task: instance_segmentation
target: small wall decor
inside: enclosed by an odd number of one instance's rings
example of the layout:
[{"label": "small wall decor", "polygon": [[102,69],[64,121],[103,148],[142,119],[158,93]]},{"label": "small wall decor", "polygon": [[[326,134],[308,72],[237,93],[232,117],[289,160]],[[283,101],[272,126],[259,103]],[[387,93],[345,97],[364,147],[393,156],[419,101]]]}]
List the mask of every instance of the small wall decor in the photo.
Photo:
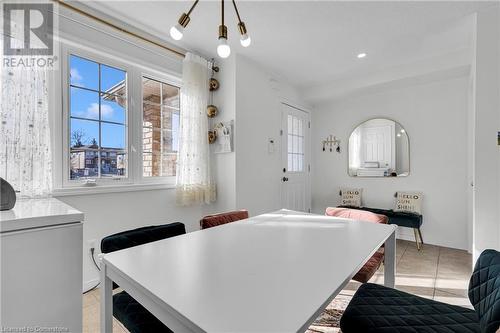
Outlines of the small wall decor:
[{"label": "small wall decor", "polygon": [[211,78],[210,79],[209,86],[209,90],[211,91],[215,91],[219,89],[220,85],[218,80],[213,77]]},{"label": "small wall decor", "polygon": [[207,106],[207,116],[210,118],[214,118],[218,113],[218,109],[214,104],[213,106],[212,104]]},{"label": "small wall decor", "polygon": [[212,67],[212,72],[211,77],[209,83],[209,103],[210,103],[207,107],[207,115],[209,118],[213,118],[217,116],[218,112],[218,108],[213,103],[213,92],[217,90],[220,86],[218,80],[214,78],[215,73],[219,71],[219,69],[216,65],[215,67],[215,63],[214,59],[211,59]]},{"label": "small wall decor", "polygon": [[326,151],[328,148],[330,152],[334,152],[333,151],[334,148],[336,152],[340,154],[341,150],[340,146],[341,140],[336,138],[336,136],[330,135],[326,138],[326,139],[322,141],[322,151]]},{"label": "small wall decor", "polygon": [[339,193],[341,197],[341,205],[344,206],[357,207],[361,207],[361,198],[363,189],[361,188],[341,188],[340,193]]},{"label": "small wall decor", "polygon": [[419,192],[397,192],[395,196],[396,196],[396,202],[394,211],[399,212],[408,212],[421,214],[422,199],[423,195]]},{"label": "small wall decor", "polygon": [[217,134],[215,130],[209,130],[208,133],[208,140],[209,144],[212,144],[216,142],[217,138]]},{"label": "small wall decor", "polygon": [[215,153],[229,153],[233,151],[232,139],[233,127],[233,121],[226,122],[221,122],[216,124],[213,131],[216,131],[217,141],[215,148]]},{"label": "small wall decor", "polygon": [[499,145],[500,147],[500,132],[497,132],[497,145]]}]

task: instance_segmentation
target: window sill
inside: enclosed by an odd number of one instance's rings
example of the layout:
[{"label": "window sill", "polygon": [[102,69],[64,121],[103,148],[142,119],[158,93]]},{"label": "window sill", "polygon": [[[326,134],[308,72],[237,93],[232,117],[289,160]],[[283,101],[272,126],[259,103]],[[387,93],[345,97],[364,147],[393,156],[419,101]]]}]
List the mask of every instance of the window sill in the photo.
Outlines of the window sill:
[{"label": "window sill", "polygon": [[111,185],[84,186],[80,186],[60,188],[54,189],[52,193],[52,197],[72,196],[85,195],[89,195],[105,193],[127,192],[157,190],[174,189],[176,184],[170,183],[155,183],[149,184],[145,184],[133,184]]}]

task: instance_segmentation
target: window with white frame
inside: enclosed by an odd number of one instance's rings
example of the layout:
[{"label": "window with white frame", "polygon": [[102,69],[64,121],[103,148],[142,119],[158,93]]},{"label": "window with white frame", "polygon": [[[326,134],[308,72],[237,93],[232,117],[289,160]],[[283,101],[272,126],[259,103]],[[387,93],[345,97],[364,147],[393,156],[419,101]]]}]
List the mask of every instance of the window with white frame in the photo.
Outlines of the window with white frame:
[{"label": "window with white frame", "polygon": [[143,165],[142,169],[143,177],[167,177],[176,175],[177,156],[178,146],[180,91],[179,87],[144,76],[143,75],[142,80],[143,116],[143,122],[142,157]]},{"label": "window with white frame", "polygon": [[68,62],[64,72],[68,79],[66,89],[67,102],[66,121],[68,130],[64,134],[67,138],[64,160],[67,167],[62,184],[73,187],[88,179],[95,179],[96,184],[105,184],[112,180],[121,180],[127,184],[170,184],[175,182],[177,165],[178,139],[180,116],[180,78],[155,71],[144,71],[143,67],[115,61],[108,61],[100,56],[74,50],[67,50]]},{"label": "window with white frame", "polygon": [[127,178],[127,75],[126,71],[71,54],[69,64],[70,68],[69,93],[69,113],[70,117],[69,134],[70,150],[69,148],[70,180],[85,178],[112,178],[116,177]]}]

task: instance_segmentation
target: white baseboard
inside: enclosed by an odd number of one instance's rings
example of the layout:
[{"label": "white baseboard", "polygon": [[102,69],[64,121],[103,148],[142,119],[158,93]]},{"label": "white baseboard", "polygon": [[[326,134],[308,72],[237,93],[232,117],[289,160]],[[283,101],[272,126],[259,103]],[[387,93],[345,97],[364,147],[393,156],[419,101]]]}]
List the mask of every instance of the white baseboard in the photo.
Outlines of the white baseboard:
[{"label": "white baseboard", "polygon": [[404,234],[397,234],[396,237],[398,239],[409,241],[415,242],[415,240],[414,235]]},{"label": "white baseboard", "polygon": [[98,279],[94,279],[86,281],[83,284],[83,291],[81,292],[84,292],[94,287],[98,284],[100,280]]}]

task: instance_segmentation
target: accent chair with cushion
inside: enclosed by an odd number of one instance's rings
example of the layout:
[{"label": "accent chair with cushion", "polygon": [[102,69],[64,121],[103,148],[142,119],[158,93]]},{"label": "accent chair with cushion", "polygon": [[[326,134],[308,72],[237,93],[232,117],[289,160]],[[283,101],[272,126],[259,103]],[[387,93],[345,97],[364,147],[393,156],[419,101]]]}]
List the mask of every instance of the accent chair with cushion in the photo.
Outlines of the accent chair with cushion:
[{"label": "accent chair with cushion", "polygon": [[485,250],[480,256],[476,264],[469,284],[468,295],[474,310],[431,300],[379,285],[368,283],[361,286],[355,294],[341,318],[340,325],[343,333],[356,333],[360,332],[383,333],[399,332],[404,333],[424,332],[443,333],[453,332],[458,333],[472,332],[485,333],[496,333],[500,328],[500,252],[493,250]]},{"label": "accent chair with cushion", "polygon": [[[125,326],[130,333],[172,333],[172,331],[167,327],[127,293],[122,291],[113,295],[113,316],[117,319]],[[132,230],[122,232],[103,238],[101,242],[101,253],[107,253],[124,249],[168,238],[184,234],[186,233],[184,224],[176,222],[170,224],[144,227]],[[112,288],[118,287],[115,283]]]},{"label": "accent chair with cushion", "polygon": [[[365,221],[369,222],[387,224],[388,220],[387,216],[373,213],[368,211],[346,208],[328,207],[324,215],[350,219]],[[384,249],[382,246],[365,264],[355,275],[353,279],[359,282],[365,283],[373,276],[380,266],[384,259]]]},{"label": "accent chair with cushion", "polygon": [[216,214],[204,216],[200,221],[200,225],[201,229],[205,229],[225,224],[249,218],[248,210],[236,210],[238,211],[233,211]]},{"label": "accent chair with cushion", "polygon": [[389,220],[388,223],[391,224],[395,224],[401,227],[413,228],[414,233],[415,237],[415,241],[417,249],[420,250],[423,243],[424,245],[422,234],[420,229],[422,225],[423,221],[423,216],[422,214],[407,212],[395,211],[391,209],[384,209],[364,207],[357,207],[339,206],[345,208],[354,208],[360,210],[364,210],[383,215],[387,216]]}]

